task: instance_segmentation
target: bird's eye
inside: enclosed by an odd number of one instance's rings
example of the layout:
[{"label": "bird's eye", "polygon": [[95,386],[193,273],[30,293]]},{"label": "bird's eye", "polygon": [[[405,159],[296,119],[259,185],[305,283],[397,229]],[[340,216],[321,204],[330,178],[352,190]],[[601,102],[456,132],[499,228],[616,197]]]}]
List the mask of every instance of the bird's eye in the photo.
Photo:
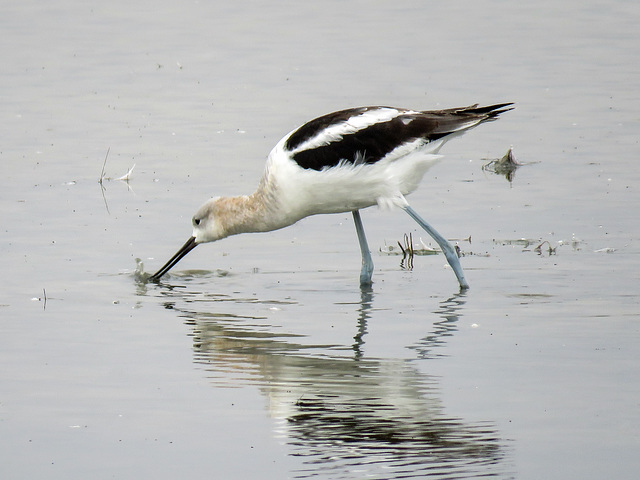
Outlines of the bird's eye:
[{"label": "bird's eye", "polygon": [[195,226],[199,226],[201,222],[201,219],[199,218],[194,217],[193,220],[194,227]]}]

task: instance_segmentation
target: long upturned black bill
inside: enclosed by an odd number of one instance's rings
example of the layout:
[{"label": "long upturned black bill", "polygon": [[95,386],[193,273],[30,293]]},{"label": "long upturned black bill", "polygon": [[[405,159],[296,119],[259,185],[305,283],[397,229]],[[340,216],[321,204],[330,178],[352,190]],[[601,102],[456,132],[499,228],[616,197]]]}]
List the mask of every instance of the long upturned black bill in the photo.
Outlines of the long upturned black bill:
[{"label": "long upturned black bill", "polygon": [[196,239],[195,237],[191,237],[176,253],[171,259],[154,274],[148,279],[152,281],[157,281],[166,273],[185,256],[192,250],[197,246]]}]

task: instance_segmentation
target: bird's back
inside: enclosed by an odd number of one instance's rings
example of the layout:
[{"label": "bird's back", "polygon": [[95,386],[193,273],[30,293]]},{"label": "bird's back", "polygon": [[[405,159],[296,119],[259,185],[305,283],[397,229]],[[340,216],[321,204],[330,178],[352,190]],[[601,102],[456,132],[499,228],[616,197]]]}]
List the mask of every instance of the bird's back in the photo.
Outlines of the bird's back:
[{"label": "bird's back", "polygon": [[303,125],[283,138],[270,153],[263,183],[271,189],[280,206],[292,217],[324,213],[338,213],[367,207],[376,204],[396,203],[399,199],[415,190],[425,173],[440,157],[437,153],[447,140],[506,111],[509,103],[484,107],[473,106],[435,111],[419,111],[388,107],[363,107],[344,110],[319,117]]},{"label": "bird's back", "polygon": [[457,132],[463,131],[495,117],[504,111],[508,103],[486,107],[475,106],[433,111],[419,111],[388,107],[364,107],[348,109],[328,114],[314,119],[295,130],[283,139],[282,147],[301,168],[317,170],[334,167],[343,162],[356,162],[375,163],[394,153],[396,149],[416,144],[417,139],[423,144],[434,142]]}]

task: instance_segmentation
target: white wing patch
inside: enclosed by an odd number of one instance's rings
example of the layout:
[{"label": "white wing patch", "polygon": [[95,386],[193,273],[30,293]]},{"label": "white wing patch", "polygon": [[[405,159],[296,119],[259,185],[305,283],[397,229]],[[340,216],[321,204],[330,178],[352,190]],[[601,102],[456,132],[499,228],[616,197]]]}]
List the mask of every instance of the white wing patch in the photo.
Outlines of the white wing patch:
[{"label": "white wing patch", "polygon": [[352,134],[375,124],[389,121],[400,115],[413,112],[401,111],[394,108],[383,107],[369,110],[361,114],[351,117],[347,120],[336,124],[331,125],[320,131],[312,137],[296,147],[292,154],[302,151],[309,150],[322,146],[328,145],[342,139],[344,135]]}]

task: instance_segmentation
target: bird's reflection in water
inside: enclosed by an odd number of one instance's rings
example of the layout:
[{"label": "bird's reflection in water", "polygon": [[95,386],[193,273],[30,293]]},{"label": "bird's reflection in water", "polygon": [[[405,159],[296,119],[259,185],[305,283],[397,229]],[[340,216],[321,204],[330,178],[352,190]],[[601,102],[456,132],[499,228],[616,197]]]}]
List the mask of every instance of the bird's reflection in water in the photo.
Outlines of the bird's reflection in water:
[{"label": "bird's reflection in water", "polygon": [[[292,455],[302,458],[303,467],[292,473],[293,478],[354,478],[512,478],[504,471],[505,444],[491,422],[469,423],[449,415],[440,400],[437,379],[421,372],[415,360],[379,358],[367,358],[362,351],[374,300],[372,292],[363,290],[359,301],[352,305],[357,326],[353,345],[303,345],[301,336],[282,334],[268,327],[268,319],[250,316],[245,317],[212,311],[216,300],[192,299],[182,304],[190,310],[178,308],[177,302],[169,306],[181,311],[193,329],[195,361],[203,365],[216,385],[233,386],[246,382],[258,385],[268,401],[269,413],[276,423],[276,435],[289,446]],[[433,331],[413,345],[420,359],[435,356],[434,351],[453,333],[464,297],[456,296],[442,303],[436,317]],[[199,312],[191,309],[196,305],[201,308]]]}]

